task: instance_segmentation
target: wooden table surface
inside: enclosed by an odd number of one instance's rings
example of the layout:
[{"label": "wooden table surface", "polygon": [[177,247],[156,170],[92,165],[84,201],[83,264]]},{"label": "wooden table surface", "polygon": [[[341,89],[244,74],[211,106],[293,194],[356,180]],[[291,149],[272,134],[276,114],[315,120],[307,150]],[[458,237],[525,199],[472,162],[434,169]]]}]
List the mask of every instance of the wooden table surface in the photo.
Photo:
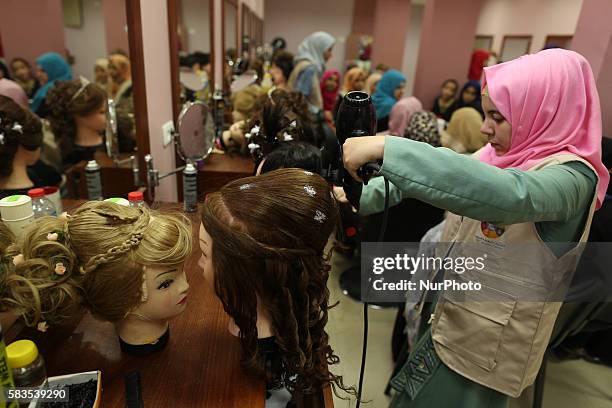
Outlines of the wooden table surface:
[{"label": "wooden table surface", "polygon": [[[124,376],[133,371],[140,371],[144,404],[146,408],[161,407],[264,408],[265,398],[265,386],[263,381],[249,377],[241,368],[239,362],[241,353],[238,340],[227,331],[228,318],[214,293],[207,285],[197,265],[200,252],[194,240],[194,249],[185,266],[190,286],[188,302],[185,312],[170,322],[170,338],[168,346],[162,351],[146,357],[133,357],[121,353],[118,340],[111,323],[98,321],[86,314],[77,322],[65,328],[50,328],[45,334],[31,329],[24,329],[16,334],[16,339],[29,338],[36,342],[45,360],[49,376],[96,370],[102,370],[102,407],[125,407]],[[196,213],[190,216],[196,238],[199,218]],[[64,204],[67,210],[74,209],[79,202],[67,200]],[[162,206],[163,210],[180,208],[175,204]],[[9,329],[7,340],[12,337]]]}]

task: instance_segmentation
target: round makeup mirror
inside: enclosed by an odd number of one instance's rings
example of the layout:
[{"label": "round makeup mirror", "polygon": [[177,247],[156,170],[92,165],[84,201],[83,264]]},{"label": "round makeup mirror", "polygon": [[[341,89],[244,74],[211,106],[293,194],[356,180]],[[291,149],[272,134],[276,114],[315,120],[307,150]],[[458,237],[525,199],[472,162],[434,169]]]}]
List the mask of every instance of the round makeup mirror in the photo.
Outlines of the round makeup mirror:
[{"label": "round makeup mirror", "polygon": [[106,151],[108,156],[114,159],[118,157],[119,152],[118,141],[117,118],[116,109],[115,104],[113,99],[108,99],[107,104],[106,118],[107,120],[106,124],[105,137]]},{"label": "round makeup mirror", "polygon": [[206,79],[203,75],[199,75],[193,72],[189,71],[183,71],[179,73],[179,80],[182,86],[191,91],[196,92],[202,90],[206,87],[207,83]]},{"label": "round makeup mirror", "polygon": [[231,92],[234,93],[243,90],[257,81],[258,77],[257,73],[249,70],[242,74],[236,77],[233,81],[231,85]]},{"label": "round makeup mirror", "polygon": [[209,155],[213,148],[215,139],[214,122],[211,111],[205,103],[198,101],[184,104],[177,121],[176,143],[178,148],[179,155],[185,160],[195,161],[204,159]]}]

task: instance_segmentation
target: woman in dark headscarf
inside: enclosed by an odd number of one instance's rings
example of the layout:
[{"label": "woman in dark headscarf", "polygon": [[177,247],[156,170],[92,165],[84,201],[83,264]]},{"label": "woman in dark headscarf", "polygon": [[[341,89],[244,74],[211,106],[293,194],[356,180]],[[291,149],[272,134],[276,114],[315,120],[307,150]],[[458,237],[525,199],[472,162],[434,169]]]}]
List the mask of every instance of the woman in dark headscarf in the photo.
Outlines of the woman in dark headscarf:
[{"label": "woman in dark headscarf", "polygon": [[38,57],[36,61],[38,69],[37,74],[41,86],[35,94],[30,106],[32,111],[43,117],[46,116],[45,113],[44,101],[48,92],[54,85],[57,80],[64,81],[72,79],[72,72],[70,67],[63,57],[57,53],[53,52],[49,52]]},{"label": "woman in dark headscarf", "polygon": [[481,86],[479,81],[469,80],[463,87],[460,93],[459,99],[454,109],[457,110],[462,108],[469,107],[476,109],[484,120],[484,113],[482,108],[481,99]]}]

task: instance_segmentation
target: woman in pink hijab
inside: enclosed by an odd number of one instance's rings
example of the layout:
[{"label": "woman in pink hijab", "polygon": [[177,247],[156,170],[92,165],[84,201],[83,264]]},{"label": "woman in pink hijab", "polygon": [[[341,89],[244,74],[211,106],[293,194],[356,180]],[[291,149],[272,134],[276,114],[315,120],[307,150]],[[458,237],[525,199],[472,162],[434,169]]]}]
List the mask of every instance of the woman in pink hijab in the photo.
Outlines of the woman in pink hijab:
[{"label": "woman in pink hijab", "polygon": [[[390,407],[507,407],[508,397],[518,397],[536,378],[583,246],[575,244],[586,241],[594,211],[602,205],[610,176],[601,159],[602,131],[599,97],[590,65],[579,53],[561,49],[551,49],[484,69],[482,104],[486,116],[481,131],[490,142],[472,156],[464,156],[449,150],[402,138],[379,136],[348,139],[343,146],[345,167],[355,178],[357,169],[365,163],[383,161],[381,173],[406,196],[421,200],[448,211],[440,241],[454,243],[435,255],[444,259],[482,259],[482,268],[464,268],[450,263],[440,275],[446,282],[481,283],[480,288],[468,287],[453,292],[440,290],[426,298],[421,290],[408,291],[408,300],[416,305],[414,316],[422,316],[422,332],[407,361],[390,385],[398,391]],[[426,299],[436,299],[435,307],[422,313],[421,306]],[[416,273],[426,281],[434,277]]]},{"label": "woman in pink hijab", "polygon": [[415,97],[411,96],[402,99],[395,104],[391,111],[389,119],[389,127],[388,134],[391,135],[403,137],[407,127],[413,114],[423,110],[422,103]]}]

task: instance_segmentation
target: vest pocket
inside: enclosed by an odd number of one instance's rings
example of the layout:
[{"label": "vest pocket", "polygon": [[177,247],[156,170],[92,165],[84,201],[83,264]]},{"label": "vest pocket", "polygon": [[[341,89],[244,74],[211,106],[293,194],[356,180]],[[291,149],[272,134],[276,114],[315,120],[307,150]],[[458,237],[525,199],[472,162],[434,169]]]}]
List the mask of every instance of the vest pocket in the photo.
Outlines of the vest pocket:
[{"label": "vest pocket", "polygon": [[471,292],[465,296],[469,299],[496,299],[484,301],[455,301],[446,292],[442,297],[438,312],[439,316],[432,330],[432,339],[457,354],[459,358],[467,360],[488,371],[493,370],[496,364],[496,358],[501,342],[503,332],[510,319],[517,301],[510,295],[483,285],[480,294],[473,296]]}]

